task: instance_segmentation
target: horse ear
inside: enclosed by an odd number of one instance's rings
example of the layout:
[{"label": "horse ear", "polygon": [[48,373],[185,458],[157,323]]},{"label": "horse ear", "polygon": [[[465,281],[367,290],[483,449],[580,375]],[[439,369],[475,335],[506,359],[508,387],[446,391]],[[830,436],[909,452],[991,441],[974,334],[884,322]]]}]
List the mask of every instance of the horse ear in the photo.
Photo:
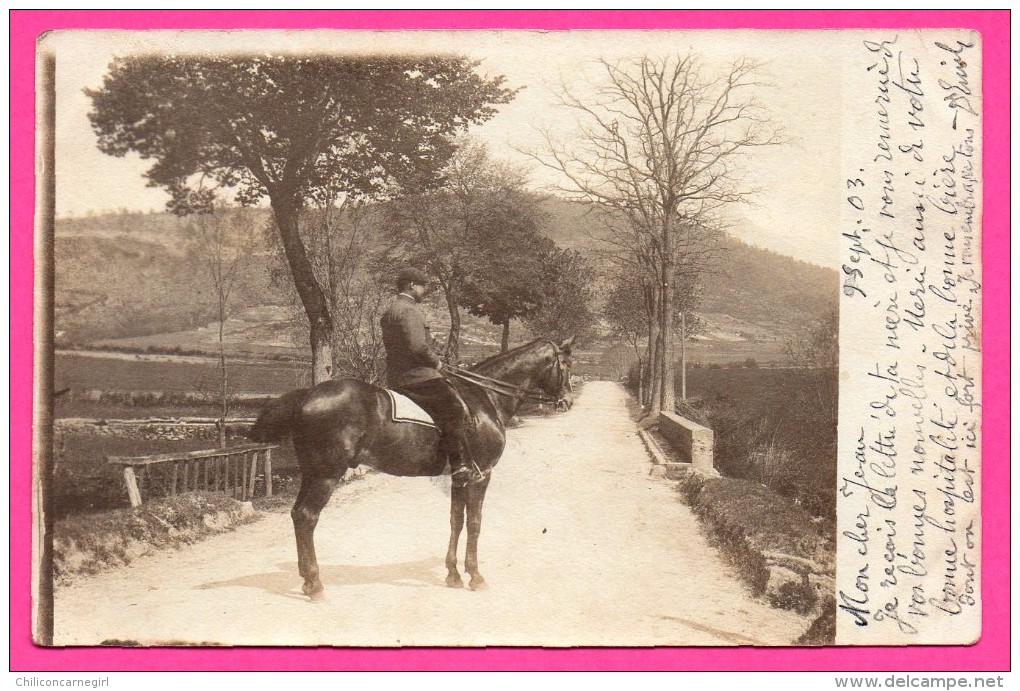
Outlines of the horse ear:
[{"label": "horse ear", "polygon": [[570,356],[573,342],[575,340],[575,336],[571,336],[563,341],[559,344],[560,349]]}]

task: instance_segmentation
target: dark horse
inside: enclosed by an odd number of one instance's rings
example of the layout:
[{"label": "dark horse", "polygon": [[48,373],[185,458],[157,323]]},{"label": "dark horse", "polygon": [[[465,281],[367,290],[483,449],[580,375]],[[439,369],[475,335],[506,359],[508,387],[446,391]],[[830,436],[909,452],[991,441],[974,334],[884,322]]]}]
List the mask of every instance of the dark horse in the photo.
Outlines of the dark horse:
[{"label": "dark horse", "polygon": [[[292,513],[297,546],[299,574],[304,578],[303,592],[316,600],[322,593],[313,535],[320,513],[348,468],[365,465],[396,476],[437,476],[449,471],[445,459],[437,455],[437,430],[419,424],[391,422],[390,399],[382,388],[357,380],[343,378],[287,393],[262,412],[248,436],[255,441],[268,442],[291,436],[303,478]],[[457,567],[457,547],[466,516],[468,533],[465,569],[471,577],[470,588],[476,589],[485,583],[478,571],[477,548],[483,502],[492,471],[504,450],[506,425],[527,396],[562,402],[570,395],[570,338],[560,344],[539,339],[476,364],[469,372],[513,385],[488,388],[459,379],[453,380],[471,411],[474,423],[467,426],[467,452],[482,474],[482,480],[451,489],[451,533],[446,559],[448,587],[464,585]]]}]

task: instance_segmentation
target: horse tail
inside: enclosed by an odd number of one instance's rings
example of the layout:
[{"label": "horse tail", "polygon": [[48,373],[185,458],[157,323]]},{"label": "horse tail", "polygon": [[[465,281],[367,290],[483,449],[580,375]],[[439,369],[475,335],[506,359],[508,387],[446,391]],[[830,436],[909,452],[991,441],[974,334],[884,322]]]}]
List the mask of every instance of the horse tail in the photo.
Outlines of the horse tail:
[{"label": "horse tail", "polygon": [[295,414],[302,403],[308,389],[299,389],[283,395],[262,411],[247,435],[250,440],[260,443],[280,441],[291,433]]}]

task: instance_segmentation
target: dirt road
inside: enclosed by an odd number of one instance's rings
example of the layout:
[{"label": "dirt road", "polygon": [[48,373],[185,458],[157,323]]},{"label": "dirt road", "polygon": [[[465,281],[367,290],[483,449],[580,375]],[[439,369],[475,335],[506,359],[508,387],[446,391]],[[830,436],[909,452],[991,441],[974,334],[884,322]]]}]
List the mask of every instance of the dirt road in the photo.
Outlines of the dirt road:
[{"label": "dirt road", "polygon": [[487,495],[479,553],[488,588],[479,592],[445,588],[443,558],[448,532],[448,497],[441,481],[373,475],[340,488],[323,514],[315,537],[327,601],[313,604],[301,595],[289,515],[280,513],[181,551],[147,557],[128,567],[58,590],[55,603],[55,642],[90,645],[113,639],[153,643],[285,644],[358,646],[519,645],[571,646],[736,645],[788,645],[809,626],[805,618],[755,602],[702,535],[696,517],[677,498],[669,482],[650,477],[648,457],[626,412],[626,393],[613,382],[589,382],[570,413],[528,421],[512,431]]}]

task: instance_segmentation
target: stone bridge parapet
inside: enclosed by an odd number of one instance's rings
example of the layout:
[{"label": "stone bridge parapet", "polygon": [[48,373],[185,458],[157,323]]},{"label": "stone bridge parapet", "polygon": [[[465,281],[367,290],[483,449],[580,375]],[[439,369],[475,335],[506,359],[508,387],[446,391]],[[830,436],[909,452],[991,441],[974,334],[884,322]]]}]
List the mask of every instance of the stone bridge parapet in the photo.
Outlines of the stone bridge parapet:
[{"label": "stone bridge parapet", "polygon": [[659,432],[670,444],[684,462],[691,463],[695,470],[707,472],[714,472],[714,435],[713,430],[698,424],[677,414],[664,411],[659,414],[658,422]]}]

